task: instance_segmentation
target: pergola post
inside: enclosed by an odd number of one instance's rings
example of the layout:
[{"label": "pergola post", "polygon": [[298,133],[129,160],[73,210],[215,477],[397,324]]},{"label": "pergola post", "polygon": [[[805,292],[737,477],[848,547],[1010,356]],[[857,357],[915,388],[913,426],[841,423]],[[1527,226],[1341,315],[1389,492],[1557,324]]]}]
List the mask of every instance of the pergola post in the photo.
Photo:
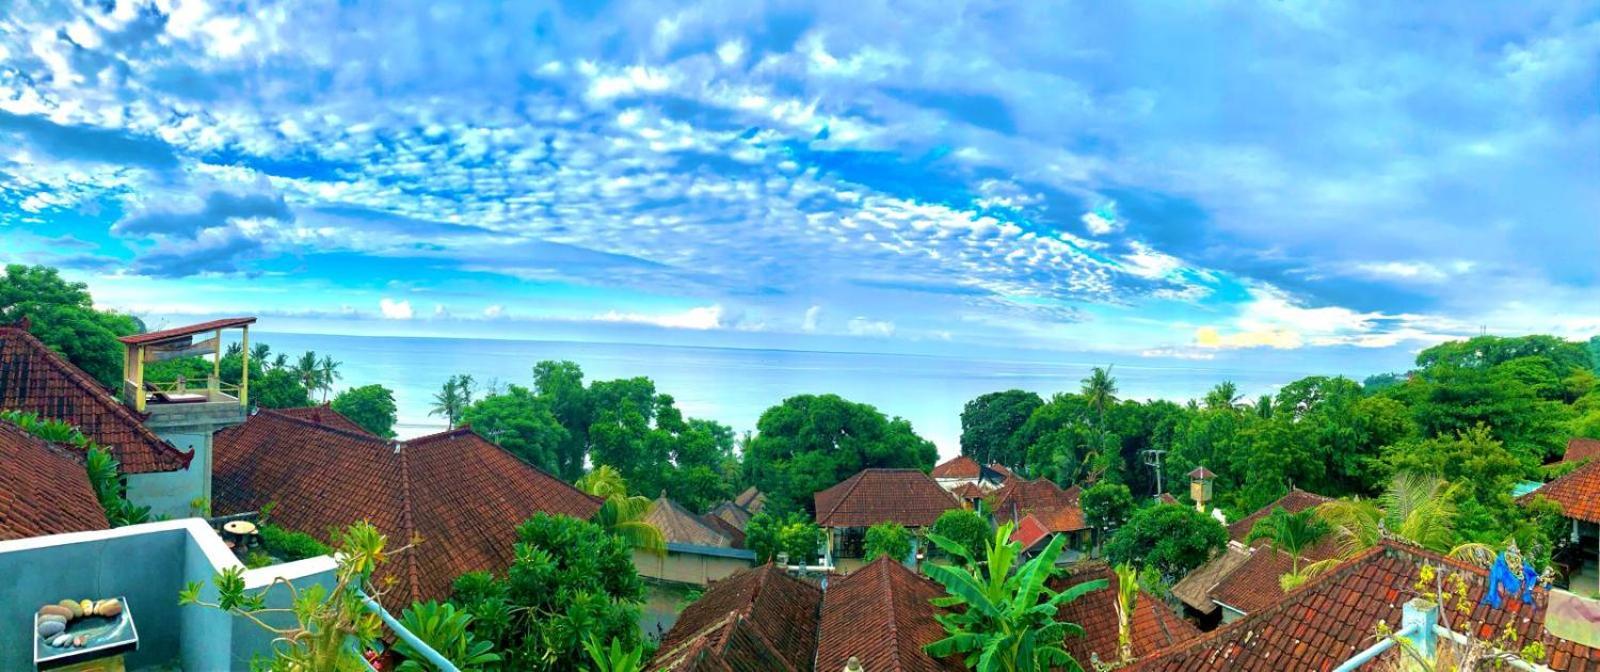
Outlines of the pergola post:
[{"label": "pergola post", "polygon": [[239,399],[241,406],[248,407],[248,392],[250,365],[250,355],[249,326],[247,325],[242,327],[242,345],[241,349],[242,357],[242,366],[241,381],[239,391]]}]

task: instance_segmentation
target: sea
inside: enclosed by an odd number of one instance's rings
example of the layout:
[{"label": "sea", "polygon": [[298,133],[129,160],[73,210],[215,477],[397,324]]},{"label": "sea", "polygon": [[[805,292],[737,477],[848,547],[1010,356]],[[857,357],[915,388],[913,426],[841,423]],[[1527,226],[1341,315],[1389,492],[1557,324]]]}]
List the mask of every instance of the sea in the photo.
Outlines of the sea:
[{"label": "sea", "polygon": [[[442,418],[428,414],[435,394],[452,374],[471,374],[481,387],[490,384],[532,386],[532,367],[541,360],[570,360],[581,366],[588,381],[643,376],[653,379],[658,392],[670,394],[686,416],[712,419],[742,431],[755,429],[761,413],[791,396],[810,393],[833,393],[909,420],[918,434],[936,443],[943,458],[959,453],[960,414],[965,403],[981,394],[1015,388],[1043,394],[1077,390],[1092,367],[1107,364],[1041,353],[1010,354],[1000,357],[843,352],[587,342],[253,332],[250,337],[292,357],[308,349],[342,362],[335,389],[377,383],[394,391],[398,408],[397,434],[406,439],[446,429]],[[1312,372],[1275,368],[1270,370],[1178,365],[1151,366],[1122,362],[1112,368],[1122,399],[1197,399],[1221,380],[1231,380],[1252,398]]]}]

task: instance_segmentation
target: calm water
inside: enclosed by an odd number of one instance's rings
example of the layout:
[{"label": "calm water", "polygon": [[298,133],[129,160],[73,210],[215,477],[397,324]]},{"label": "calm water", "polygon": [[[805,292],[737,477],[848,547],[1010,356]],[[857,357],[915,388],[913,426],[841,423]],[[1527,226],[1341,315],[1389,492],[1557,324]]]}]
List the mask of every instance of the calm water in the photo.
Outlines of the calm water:
[{"label": "calm water", "polygon": [[[399,432],[403,439],[445,429],[441,419],[427,415],[432,396],[453,373],[469,373],[481,384],[493,380],[532,386],[532,366],[541,359],[571,360],[582,366],[588,380],[648,375],[659,391],[671,394],[686,415],[714,419],[741,431],[754,428],[762,411],[790,396],[805,393],[836,393],[910,420],[918,433],[938,444],[942,455],[952,456],[959,451],[959,415],[965,402],[986,392],[1015,388],[1051,393],[1076,389],[1093,364],[932,356],[691,347],[604,343],[252,333],[252,340],[270,344],[275,352],[331,354],[342,363],[339,387],[378,383],[395,391],[399,410]],[[1113,371],[1124,398],[1194,399],[1223,379],[1233,380],[1249,395],[1267,392],[1306,373],[1117,364]]]}]

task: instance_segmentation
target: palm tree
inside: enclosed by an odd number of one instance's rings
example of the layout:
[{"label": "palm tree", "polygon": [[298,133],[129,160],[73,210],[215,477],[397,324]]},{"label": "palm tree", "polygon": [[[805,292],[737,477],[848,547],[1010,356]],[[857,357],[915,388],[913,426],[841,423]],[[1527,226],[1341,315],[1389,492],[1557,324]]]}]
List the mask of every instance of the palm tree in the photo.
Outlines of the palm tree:
[{"label": "palm tree", "polygon": [[343,364],[334,360],[330,356],[325,355],[320,361],[318,365],[318,372],[324,403],[326,403],[329,394],[335,380],[342,378],[338,368]]},{"label": "palm tree", "polygon": [[642,496],[628,496],[626,481],[618,471],[608,465],[597,465],[593,471],[578,480],[575,485],[579,490],[603,500],[591,521],[639,549],[657,555],[666,555],[666,542],[663,532],[645,520],[654,505],[654,501]]},{"label": "palm tree", "polygon": [[1223,381],[1206,394],[1203,405],[1209,410],[1236,409],[1242,395],[1238,392],[1237,385],[1231,381]]},{"label": "palm tree", "polygon": [[1357,498],[1327,502],[1317,508],[1318,515],[1332,526],[1333,530],[1341,538],[1341,554],[1347,557],[1378,543],[1384,532],[1419,546],[1441,553],[1451,552],[1456,536],[1454,528],[1457,514],[1454,498],[1457,487],[1436,476],[1411,473],[1402,473],[1395,476],[1385,491],[1375,500]]},{"label": "palm tree", "polygon": [[259,342],[251,347],[250,354],[250,360],[258,362],[264,367],[268,365],[271,354],[271,350],[268,344]]},{"label": "palm tree", "polygon": [[318,390],[320,377],[320,363],[314,351],[307,351],[294,363],[292,371],[308,393]]},{"label": "palm tree", "polygon": [[284,353],[279,353],[272,359],[271,368],[281,370],[289,368],[289,362],[288,355]]},{"label": "palm tree", "polygon": [[931,564],[923,566],[928,576],[945,587],[948,596],[931,600],[934,605],[948,610],[936,616],[948,636],[923,647],[930,655],[940,658],[961,654],[967,667],[992,672],[1015,672],[1050,669],[1062,669],[1080,672],[1084,669],[1062,646],[1068,636],[1083,636],[1081,626],[1055,619],[1062,607],[1085,594],[1106,587],[1105,579],[1077,583],[1059,594],[1044,585],[1057,571],[1053,563],[1067,540],[1061,534],[1054,537],[1043,553],[1018,566],[1021,544],[1010,541],[1013,523],[1001,524],[987,548],[987,562],[979,565],[959,542],[931,533],[927,538],[947,552],[966,561],[962,566]]},{"label": "palm tree", "polygon": [[1258,399],[1255,409],[1259,417],[1263,419],[1271,419],[1275,410],[1273,397],[1269,394],[1263,394]]},{"label": "palm tree", "polygon": [[443,416],[446,420],[449,428],[455,428],[465,406],[459,382],[459,376],[453,376],[444,383],[440,392],[434,394],[434,404],[429,412],[430,416]]},{"label": "palm tree", "polygon": [[1258,521],[1245,540],[1247,545],[1259,539],[1267,539],[1276,550],[1288,553],[1291,558],[1291,572],[1280,577],[1280,586],[1286,591],[1301,584],[1312,576],[1330,567],[1336,562],[1318,562],[1308,566],[1303,573],[1300,565],[1304,552],[1333,531],[1332,525],[1318,515],[1314,508],[1292,513],[1281,507],[1277,507],[1267,516]]},{"label": "palm tree", "polygon": [[1117,403],[1117,383],[1110,375],[1111,366],[1104,368],[1094,367],[1089,377],[1082,380],[1082,394],[1090,408],[1094,409],[1097,415],[1096,428],[1096,445],[1085,452],[1081,468],[1092,470],[1091,474],[1103,471],[1103,467],[1099,468],[1089,467],[1093,462],[1098,461],[1104,452],[1115,452],[1108,450],[1109,429],[1106,420],[1106,412]]}]

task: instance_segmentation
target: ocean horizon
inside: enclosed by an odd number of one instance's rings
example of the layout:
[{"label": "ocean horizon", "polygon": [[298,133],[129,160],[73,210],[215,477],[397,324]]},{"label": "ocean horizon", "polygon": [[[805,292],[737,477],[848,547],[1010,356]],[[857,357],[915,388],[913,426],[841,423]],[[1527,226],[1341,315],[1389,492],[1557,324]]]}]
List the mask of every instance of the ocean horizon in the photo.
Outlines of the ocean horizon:
[{"label": "ocean horizon", "polygon": [[686,416],[716,420],[741,433],[755,428],[762,411],[793,395],[832,393],[874,406],[887,415],[907,418],[918,434],[938,444],[941,459],[959,454],[960,413],[966,402],[984,393],[1015,388],[1037,392],[1047,398],[1055,392],[1076,391],[1092,367],[1112,365],[1122,398],[1183,401],[1199,397],[1222,380],[1231,380],[1249,397],[1275,392],[1281,385],[1317,371],[1254,370],[1231,367],[1148,365],[1110,361],[1098,363],[1052,359],[1049,353],[1009,352],[997,358],[910,354],[551,340],[417,336],[372,336],[254,331],[250,339],[292,357],[308,349],[342,362],[335,390],[376,383],[394,390],[398,411],[397,434],[407,439],[446,429],[443,419],[428,415],[433,395],[452,374],[472,374],[481,390],[492,384],[532,386],[534,364],[543,360],[570,360],[582,367],[587,381],[643,376],[653,379],[658,392],[671,395]]}]

